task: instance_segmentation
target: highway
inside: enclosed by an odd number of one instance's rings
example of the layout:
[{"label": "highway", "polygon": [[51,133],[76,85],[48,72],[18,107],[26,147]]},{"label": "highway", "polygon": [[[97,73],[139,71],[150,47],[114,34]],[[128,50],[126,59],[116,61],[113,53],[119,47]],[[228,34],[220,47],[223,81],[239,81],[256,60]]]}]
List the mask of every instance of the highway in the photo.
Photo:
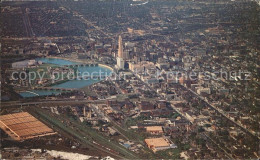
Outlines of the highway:
[{"label": "highway", "polygon": [[3,102],[1,103],[1,107],[5,107],[18,106],[20,107],[21,106],[40,105],[45,105],[49,104],[50,105],[65,104],[69,105],[70,104],[89,103],[105,103],[106,101],[106,99],[98,100],[94,100],[78,99],[64,99],[60,100],[62,99],[54,100],[46,100],[42,99],[44,100],[40,100],[32,102],[13,101],[7,102]]},{"label": "highway", "polygon": [[[82,99],[75,99],[67,98],[50,100],[52,99],[40,99],[36,101],[34,99],[34,101],[32,100],[28,102],[24,102],[24,100],[11,101],[5,102],[1,102],[1,105],[2,109],[6,107],[17,107],[34,105],[52,105],[63,104],[67,105],[80,104],[92,103],[93,104],[102,104],[106,102],[108,100],[116,100],[118,95],[119,96],[122,95],[122,96],[126,96],[129,94],[118,94],[117,96],[113,98],[109,97],[105,99],[92,100]],[[28,101],[27,99],[26,101]]]},{"label": "highway", "polygon": [[26,30],[27,36],[28,37],[33,37],[35,35],[32,29],[32,27],[29,19],[28,12],[27,8],[22,8],[23,18],[22,16],[24,24]]},{"label": "highway", "polygon": [[72,10],[64,6],[63,7],[68,11],[73,12],[73,14],[79,18],[82,22],[89,26],[93,27],[98,31],[105,35],[105,36],[110,37],[107,33],[106,33],[99,27],[95,25],[91,22],[85,18],[77,12],[76,11],[72,11]]}]

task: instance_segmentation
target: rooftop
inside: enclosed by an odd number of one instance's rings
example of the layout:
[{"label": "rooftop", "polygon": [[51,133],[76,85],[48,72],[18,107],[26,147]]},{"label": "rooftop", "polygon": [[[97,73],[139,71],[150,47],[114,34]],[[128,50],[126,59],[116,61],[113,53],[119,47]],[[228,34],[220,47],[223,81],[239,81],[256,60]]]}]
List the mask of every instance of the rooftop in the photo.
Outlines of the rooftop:
[{"label": "rooftop", "polygon": [[145,141],[149,147],[153,148],[160,147],[166,147],[170,145],[166,139],[162,138],[152,138],[148,139],[145,139]]},{"label": "rooftop", "polygon": [[10,136],[14,139],[17,140],[21,140],[30,139],[36,137],[54,134],[56,133],[50,128],[44,124],[28,113],[26,112],[21,112],[19,113],[9,114],[0,116],[0,127]]},{"label": "rooftop", "polygon": [[161,126],[148,126],[147,128],[146,126],[146,130],[150,132],[157,131],[163,131]]}]

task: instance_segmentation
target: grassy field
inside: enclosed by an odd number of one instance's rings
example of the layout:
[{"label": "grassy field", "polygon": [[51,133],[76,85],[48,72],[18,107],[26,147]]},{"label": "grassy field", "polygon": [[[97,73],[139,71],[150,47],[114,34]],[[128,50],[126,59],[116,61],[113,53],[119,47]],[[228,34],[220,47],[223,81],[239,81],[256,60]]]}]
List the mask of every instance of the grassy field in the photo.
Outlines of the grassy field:
[{"label": "grassy field", "polygon": [[36,73],[36,79],[39,79],[41,75],[42,76],[44,77],[42,78],[50,78],[50,74],[47,74],[47,68],[49,67],[56,68],[60,67],[58,65],[50,64],[43,64],[38,67],[34,68],[26,68],[29,72],[33,72]]},{"label": "grassy field", "polygon": [[[31,84],[33,85],[37,85],[36,82],[37,78],[39,80],[40,78],[47,79],[51,80],[51,76],[52,76],[50,72],[48,72],[48,68],[51,67],[53,69],[58,68],[62,67],[61,66],[53,64],[43,64],[38,67],[34,68],[27,68],[28,71],[30,76],[32,77],[31,80],[32,78]],[[67,80],[68,82],[68,75],[65,71],[63,74],[63,71],[57,71],[58,75],[57,74],[53,75],[55,76],[55,83],[52,83],[44,84],[44,86],[50,86],[66,82]],[[70,69],[73,69],[75,73],[76,71],[76,70],[72,68]]]}]

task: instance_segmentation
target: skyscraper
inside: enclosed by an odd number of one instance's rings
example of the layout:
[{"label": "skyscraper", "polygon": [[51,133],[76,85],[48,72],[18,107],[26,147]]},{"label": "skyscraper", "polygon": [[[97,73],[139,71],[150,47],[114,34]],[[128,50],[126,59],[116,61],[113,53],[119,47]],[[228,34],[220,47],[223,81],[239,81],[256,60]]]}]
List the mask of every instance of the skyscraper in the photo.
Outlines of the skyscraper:
[{"label": "skyscraper", "polygon": [[119,58],[123,58],[124,59],[123,47],[122,40],[122,38],[120,34],[118,41],[118,56]]},{"label": "skyscraper", "polygon": [[124,69],[125,64],[125,60],[124,62],[125,58],[126,58],[124,53],[123,50],[122,38],[120,34],[118,41],[118,50],[117,65],[118,69]]}]

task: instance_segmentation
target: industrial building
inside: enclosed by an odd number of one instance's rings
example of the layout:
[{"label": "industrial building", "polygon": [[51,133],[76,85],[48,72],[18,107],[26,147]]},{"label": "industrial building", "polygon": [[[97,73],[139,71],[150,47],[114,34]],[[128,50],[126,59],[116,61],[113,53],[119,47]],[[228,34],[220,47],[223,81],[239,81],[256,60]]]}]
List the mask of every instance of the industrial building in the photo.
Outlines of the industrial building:
[{"label": "industrial building", "polygon": [[156,151],[163,150],[172,148],[176,148],[178,147],[174,144],[171,144],[168,139],[162,138],[162,137],[160,138],[153,138],[145,139],[145,143],[147,144],[148,148],[152,149],[153,151],[154,152],[158,152]]},{"label": "industrial building", "polygon": [[6,132],[12,139],[20,141],[37,137],[56,134],[53,130],[44,124],[28,113],[26,112],[22,112],[18,113],[3,115],[0,116],[0,128]]},{"label": "industrial building", "polygon": [[162,134],[163,132],[162,126],[148,126],[147,128],[146,126],[146,131],[150,133],[151,134]]}]

